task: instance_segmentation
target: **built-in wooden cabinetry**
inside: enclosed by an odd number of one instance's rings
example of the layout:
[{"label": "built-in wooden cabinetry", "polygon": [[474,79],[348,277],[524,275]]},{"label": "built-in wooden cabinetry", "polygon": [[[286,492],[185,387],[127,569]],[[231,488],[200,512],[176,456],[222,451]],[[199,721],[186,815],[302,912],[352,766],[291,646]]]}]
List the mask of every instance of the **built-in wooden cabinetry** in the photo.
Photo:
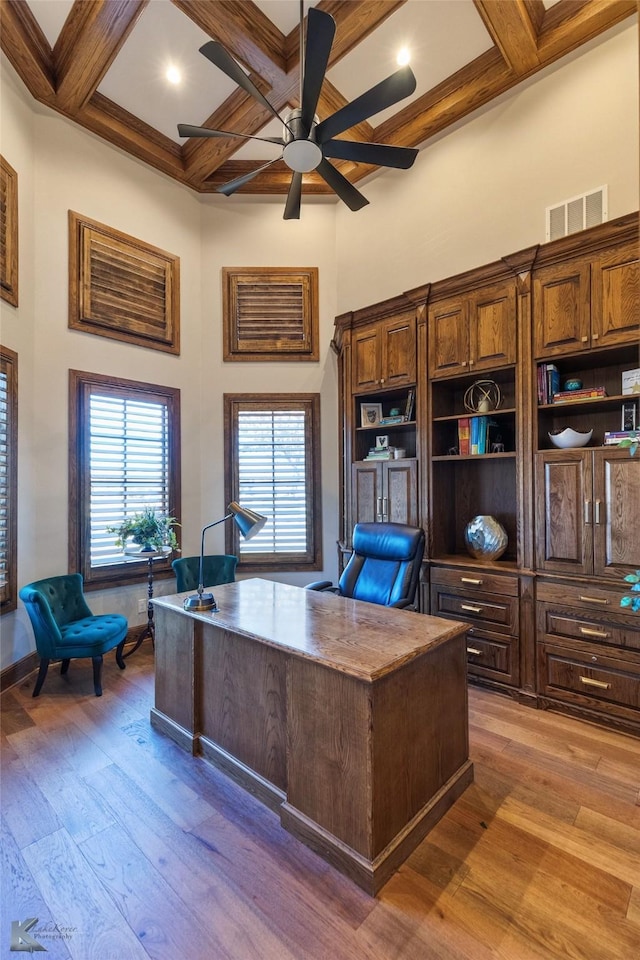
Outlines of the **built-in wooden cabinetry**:
[{"label": "built-in wooden cabinetry", "polygon": [[[640,732],[640,616],[620,608],[625,573],[640,568],[640,454],[604,444],[605,432],[621,430],[622,373],[639,367],[640,278],[637,213],[550,243],[529,248],[461,275],[430,283],[383,303],[337,318],[335,343],[340,360],[344,456],[342,548],[347,551],[353,524],[359,520],[393,520],[420,524],[428,532],[420,610],[467,622],[468,677],[541,707],[559,709],[636,732]],[[466,390],[481,378],[493,380],[500,390],[500,406],[489,411],[490,442],[484,454],[460,454],[459,421],[474,415],[465,405]],[[502,557],[485,563],[470,556],[463,537],[467,522],[480,513],[496,517],[507,531],[508,545]],[[538,367],[551,363],[556,367],[561,387],[567,379],[580,379],[585,387],[603,387],[604,395],[563,403],[546,401],[538,393]],[[408,389],[415,389],[415,418],[394,427],[367,428],[360,421],[361,402],[381,402],[384,416],[403,403]],[[392,443],[406,450],[406,460],[378,463],[365,460],[375,432],[393,434]],[[564,426],[594,431],[587,447],[558,450],[549,436]]]}]

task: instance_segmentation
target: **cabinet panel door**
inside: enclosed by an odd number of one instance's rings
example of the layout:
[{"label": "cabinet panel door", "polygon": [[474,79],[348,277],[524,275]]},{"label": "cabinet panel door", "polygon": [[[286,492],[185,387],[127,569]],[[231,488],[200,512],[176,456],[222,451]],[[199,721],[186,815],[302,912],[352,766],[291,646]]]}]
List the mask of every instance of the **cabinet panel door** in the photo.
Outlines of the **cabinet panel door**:
[{"label": "cabinet panel door", "polygon": [[352,516],[353,524],[360,522],[382,522],[382,462],[357,462],[352,464]]},{"label": "cabinet panel door", "polygon": [[515,284],[505,284],[482,289],[474,296],[470,304],[469,326],[470,342],[470,361],[474,370],[490,369],[515,363],[516,359],[516,295]]},{"label": "cabinet panel door", "polygon": [[383,462],[384,487],[383,492],[383,513],[384,519],[391,522],[417,525],[417,461],[409,459],[404,460]]},{"label": "cabinet panel door", "polygon": [[353,338],[352,357],[353,390],[357,391],[379,386],[380,376],[380,341],[379,328],[373,325],[356,331]]},{"label": "cabinet panel door", "polygon": [[627,244],[611,252],[603,254],[592,263],[592,287],[591,306],[592,342],[593,346],[607,346],[619,343],[637,342],[639,332],[638,321],[640,314],[640,262],[636,244]]},{"label": "cabinet panel door", "polygon": [[593,520],[591,451],[568,450],[555,452],[544,452],[536,454],[536,506],[535,527],[537,568],[543,570],[576,574],[591,574],[593,565]]},{"label": "cabinet panel door", "polygon": [[541,269],[534,277],[533,302],[534,306],[534,344],[536,357],[547,357],[574,351],[578,349],[588,349],[590,345],[590,263],[579,260],[572,263],[556,265]]},{"label": "cabinet panel door", "polygon": [[469,346],[468,327],[468,304],[460,298],[453,298],[432,305],[429,310],[429,371],[431,377],[444,377],[468,371]]},{"label": "cabinet panel door", "polygon": [[640,568],[640,458],[630,456],[628,450],[594,451],[594,574],[611,577],[619,581],[627,574]]},{"label": "cabinet panel door", "polygon": [[381,342],[381,383],[387,386],[397,384],[410,384],[415,382],[416,376],[416,324],[414,314],[385,321],[380,330]]}]

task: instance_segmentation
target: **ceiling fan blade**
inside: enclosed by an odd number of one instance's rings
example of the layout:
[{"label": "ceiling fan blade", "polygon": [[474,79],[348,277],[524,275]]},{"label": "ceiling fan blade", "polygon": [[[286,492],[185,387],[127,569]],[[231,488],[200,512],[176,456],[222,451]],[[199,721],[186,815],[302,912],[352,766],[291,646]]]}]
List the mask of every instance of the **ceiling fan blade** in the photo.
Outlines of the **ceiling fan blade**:
[{"label": "ceiling fan blade", "polygon": [[220,42],[211,40],[207,42],[200,48],[200,52],[232,80],[241,87],[284,124],[284,122],[275,109],[252,82],[239,65],[228,53]]},{"label": "ceiling fan blade", "polygon": [[416,85],[416,79],[410,67],[405,66],[321,122],[316,129],[317,142],[322,144],[348,129],[387,108],[414,92]]},{"label": "ceiling fan blade", "polygon": [[284,146],[284,141],[282,138],[272,137],[265,138],[228,131],[214,130],[210,128],[185,124],[178,124],[178,132],[180,137],[199,138],[210,138],[237,137],[249,140],[257,140]]},{"label": "ceiling fan blade", "polygon": [[315,8],[311,7],[308,11],[307,18],[307,31],[301,104],[301,119],[306,131],[310,130],[314,117],[327,66],[336,28],[335,22],[332,16]]},{"label": "ceiling fan blade", "polygon": [[302,181],[302,173],[294,172],[291,181],[284,212],[283,219],[287,220],[300,218],[301,195]]},{"label": "ceiling fan blade", "polygon": [[370,202],[331,164],[324,158],[315,170],[334,191],[343,202],[353,211],[357,211]]},{"label": "ceiling fan blade", "polygon": [[340,140],[331,140],[322,146],[323,155],[332,158],[402,169],[407,169],[412,166],[419,151],[417,149],[377,143]]},{"label": "ceiling fan blade", "polygon": [[256,176],[268,167],[282,158],[281,156],[262,165],[254,170],[235,179],[217,188],[217,192],[222,193],[228,197],[241,187],[252,180]]}]

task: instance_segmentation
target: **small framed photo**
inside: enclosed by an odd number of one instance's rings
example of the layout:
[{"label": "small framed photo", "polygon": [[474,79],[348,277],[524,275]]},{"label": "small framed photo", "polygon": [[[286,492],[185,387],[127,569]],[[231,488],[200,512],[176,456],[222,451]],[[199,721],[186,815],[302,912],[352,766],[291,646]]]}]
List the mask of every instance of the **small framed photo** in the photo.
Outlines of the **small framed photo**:
[{"label": "small framed photo", "polygon": [[637,427],[637,408],[635,399],[630,401],[625,401],[622,405],[622,414],[621,431],[634,431]]},{"label": "small framed photo", "polygon": [[376,444],[375,444],[377,448],[383,448],[387,449],[389,446],[389,439],[388,435],[377,435],[376,438]]},{"label": "small framed photo", "polygon": [[382,403],[361,403],[361,427],[370,427],[380,423],[382,416]]}]

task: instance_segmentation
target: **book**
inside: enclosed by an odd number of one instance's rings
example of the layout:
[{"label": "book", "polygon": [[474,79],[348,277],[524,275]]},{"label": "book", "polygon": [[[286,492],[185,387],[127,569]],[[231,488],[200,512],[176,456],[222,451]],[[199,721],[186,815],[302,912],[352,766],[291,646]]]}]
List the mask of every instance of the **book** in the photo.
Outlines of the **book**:
[{"label": "book", "polygon": [[470,455],[470,425],[469,418],[461,418],[458,422],[458,447],[460,455]]},{"label": "book", "polygon": [[556,365],[551,363],[546,363],[546,369],[547,403],[551,402],[555,393],[559,391],[560,385],[560,378],[558,369]]},{"label": "book", "polygon": [[483,456],[487,451],[487,424],[488,420],[487,416],[481,415],[478,419],[478,454]]},{"label": "book", "polygon": [[384,417],[379,421],[379,425],[393,425],[401,423],[406,419],[404,415],[399,415],[397,416],[392,416]]},{"label": "book", "polygon": [[472,417],[470,420],[470,452],[473,456],[478,454],[478,417]]},{"label": "book", "polygon": [[410,388],[407,395],[406,405],[405,409],[404,420],[407,421],[411,420],[413,413],[414,404],[415,398],[415,390],[412,388]]},{"label": "book", "polygon": [[555,403],[600,397],[604,397],[607,395],[605,386],[597,386],[599,387],[582,388],[578,390],[562,391],[556,393],[553,397],[552,403]]}]

